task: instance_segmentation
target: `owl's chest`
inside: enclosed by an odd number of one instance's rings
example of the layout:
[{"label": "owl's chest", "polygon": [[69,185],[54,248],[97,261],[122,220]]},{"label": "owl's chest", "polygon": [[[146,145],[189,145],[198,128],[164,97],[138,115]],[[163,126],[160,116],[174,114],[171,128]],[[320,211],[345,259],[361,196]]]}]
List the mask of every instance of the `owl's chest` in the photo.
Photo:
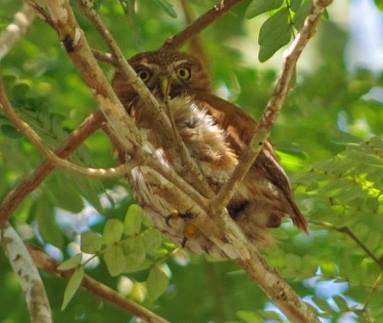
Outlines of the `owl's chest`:
[{"label": "owl's chest", "polygon": [[[208,113],[201,103],[189,96],[183,96],[172,99],[169,103],[169,107],[172,112],[175,122],[177,130],[190,154],[191,158],[197,163],[205,177],[213,184],[220,184],[227,180],[237,164],[237,157],[230,145],[225,132]],[[146,111],[143,111],[138,121],[140,127],[144,128],[148,139],[152,144],[156,154],[167,166],[171,166],[171,159],[168,152],[162,149],[158,132],[148,120],[150,118],[145,118]]]}]

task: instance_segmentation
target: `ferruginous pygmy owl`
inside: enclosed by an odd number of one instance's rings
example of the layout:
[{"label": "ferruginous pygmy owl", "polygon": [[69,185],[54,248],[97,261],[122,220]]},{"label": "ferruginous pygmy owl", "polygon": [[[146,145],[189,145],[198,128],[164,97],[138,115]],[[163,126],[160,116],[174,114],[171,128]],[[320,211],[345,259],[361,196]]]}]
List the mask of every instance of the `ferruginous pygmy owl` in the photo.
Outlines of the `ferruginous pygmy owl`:
[{"label": "ferruginous pygmy owl", "polygon": [[[201,63],[191,55],[174,51],[161,50],[159,51],[141,53],[128,60],[138,75],[159,101],[167,101],[177,129],[192,157],[198,165],[211,187],[217,192],[225,181],[229,178],[238,163],[238,158],[248,144],[256,128],[256,123],[250,116],[234,105],[212,94],[208,76]],[[298,228],[307,231],[307,222],[295,204],[287,176],[276,160],[270,143],[266,142],[262,151],[239,187],[227,207],[230,216],[235,220],[249,240],[259,247],[267,245],[272,239],[268,229],[278,227],[283,216],[289,216]],[[188,234],[187,225],[188,219],[194,216],[192,207],[181,209],[176,205],[171,183],[164,180],[159,183],[152,175],[152,170],[144,165],[133,169],[129,176],[135,196],[139,203],[152,218],[159,230],[176,242],[197,253],[204,252],[212,254],[220,253],[208,239],[200,233]],[[162,146],[148,109],[122,75],[117,71],[113,80],[113,86],[128,112],[133,117],[150,144],[149,148],[158,158],[165,167],[172,167],[171,160]],[[175,209],[180,217],[170,216]]]}]

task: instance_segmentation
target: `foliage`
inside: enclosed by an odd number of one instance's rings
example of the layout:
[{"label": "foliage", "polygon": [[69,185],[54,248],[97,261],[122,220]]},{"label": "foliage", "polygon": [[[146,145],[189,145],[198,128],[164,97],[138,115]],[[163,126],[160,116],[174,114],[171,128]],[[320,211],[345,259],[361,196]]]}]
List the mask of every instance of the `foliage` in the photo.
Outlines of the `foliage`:
[{"label": "foliage", "polygon": [[[292,179],[298,202],[311,223],[311,232],[307,237],[287,223],[273,233],[280,243],[266,251],[268,261],[291,283],[297,292],[315,307],[321,317],[336,320],[348,313],[359,321],[363,319],[383,320],[383,294],[378,278],[381,273],[383,253],[382,240],[383,140],[382,133],[383,113],[382,96],[372,94],[383,90],[383,72],[349,67],[344,54],[351,34],[336,22],[337,12],[329,12],[329,19],[323,19],[312,55],[302,58],[310,63],[311,69],[297,69],[296,82],[274,129],[271,138],[280,159]],[[163,238],[130,197],[124,180],[89,180],[58,170],[24,201],[11,220],[25,237],[62,260],[61,270],[73,269],[71,280],[65,282],[47,274],[43,276],[56,322],[93,322],[118,321],[129,315],[77,289],[85,273],[120,291],[126,297],[141,303],[173,322],[207,322],[261,322],[267,320],[281,320],[280,314],[270,305],[261,291],[232,263],[187,254]],[[259,118],[274,85],[280,65],[262,64],[286,45],[301,26],[309,8],[309,1],[290,0],[266,1],[246,1],[216,23],[200,36],[208,55],[211,77],[217,91]],[[36,20],[26,36],[2,62],[2,72],[13,104],[19,113],[43,138],[50,147],[58,147],[63,140],[96,106],[91,94],[84,85],[60,46],[55,33],[42,20]],[[183,28],[184,21],[179,1],[161,0],[144,1],[122,0],[118,1],[98,1],[98,9],[127,55],[158,48],[166,38]],[[4,196],[22,180],[41,160],[39,153],[0,114],[0,197]],[[0,282],[3,291],[0,297],[0,322],[27,322],[27,311],[19,296],[21,292],[5,258],[0,255]],[[108,140],[98,131],[82,145],[72,159],[78,163],[95,167],[114,165],[114,157]],[[0,25],[5,26],[21,5],[21,1],[1,0]],[[77,11],[77,15],[92,46],[106,49],[88,21]],[[201,14],[217,1],[188,1],[195,15]],[[104,71],[111,77],[112,68],[103,64]],[[376,0],[376,12],[381,5]]]}]

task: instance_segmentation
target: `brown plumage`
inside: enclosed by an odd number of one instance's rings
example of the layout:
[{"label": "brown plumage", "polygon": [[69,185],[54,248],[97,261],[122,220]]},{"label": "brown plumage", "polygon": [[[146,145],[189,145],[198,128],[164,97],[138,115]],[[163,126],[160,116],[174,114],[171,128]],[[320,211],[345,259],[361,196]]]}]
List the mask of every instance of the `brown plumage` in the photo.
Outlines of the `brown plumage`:
[{"label": "brown plumage", "polygon": [[[166,99],[175,122],[176,128],[193,158],[197,163],[211,187],[217,192],[221,186],[230,176],[238,162],[238,158],[248,144],[256,128],[256,122],[246,113],[234,105],[212,94],[209,79],[200,62],[190,55],[173,51],[145,52],[134,56],[129,62],[154,95],[160,100]],[[268,228],[279,226],[284,216],[290,216],[294,224],[302,230],[307,232],[307,222],[295,204],[287,176],[276,160],[270,143],[266,142],[265,146],[227,207],[232,218],[236,221],[250,241],[261,247],[271,242]],[[172,185],[164,180],[159,183],[152,175],[153,170],[142,166],[134,169],[130,177],[135,195],[139,203],[152,217],[160,230],[179,243],[185,242],[185,235],[187,218],[193,216],[193,210],[179,204],[172,193]],[[171,162],[163,148],[147,109],[118,71],[113,80],[113,86],[129,113],[133,117],[150,143],[150,149],[166,167],[172,167]],[[189,235],[186,247],[195,252],[217,253],[210,241],[200,234]],[[174,209],[182,216],[169,218]]]}]

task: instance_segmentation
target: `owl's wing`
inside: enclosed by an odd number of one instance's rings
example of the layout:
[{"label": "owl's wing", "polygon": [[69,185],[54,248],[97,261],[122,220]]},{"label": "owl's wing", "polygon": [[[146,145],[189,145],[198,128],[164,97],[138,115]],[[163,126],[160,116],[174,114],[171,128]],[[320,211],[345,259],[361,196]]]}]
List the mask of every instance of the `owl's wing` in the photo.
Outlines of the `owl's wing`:
[{"label": "owl's wing", "polygon": [[[248,114],[235,105],[209,93],[196,93],[195,97],[216,121],[223,128],[227,131],[229,142],[239,155],[250,142],[251,139],[256,130],[257,125],[253,118]],[[272,146],[269,141],[266,141],[262,150],[252,167],[260,168],[270,182],[281,190],[291,210],[291,217],[295,225],[307,233],[308,227],[307,222],[294,201],[293,195],[287,175],[276,159]]]}]

